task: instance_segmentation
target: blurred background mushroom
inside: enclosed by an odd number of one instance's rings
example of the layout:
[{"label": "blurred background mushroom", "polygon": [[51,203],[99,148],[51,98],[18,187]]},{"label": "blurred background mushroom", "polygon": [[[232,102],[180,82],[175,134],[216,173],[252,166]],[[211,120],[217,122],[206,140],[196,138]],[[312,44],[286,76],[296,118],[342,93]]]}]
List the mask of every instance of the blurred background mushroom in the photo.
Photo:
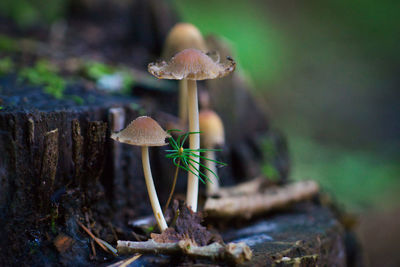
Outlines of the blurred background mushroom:
[{"label": "blurred background mushroom", "polygon": [[[216,160],[216,152],[212,149],[223,147],[225,141],[223,124],[221,118],[213,111],[208,109],[200,110],[199,117],[200,129],[201,133],[200,136],[201,140],[202,148],[207,149],[211,149],[204,153],[204,157],[212,160]],[[207,195],[211,196],[218,193],[219,187],[219,181],[217,167],[215,162],[209,160],[205,160],[204,164],[208,169],[204,170],[205,174],[210,179],[206,181],[207,191]]]},{"label": "blurred background mushroom", "polygon": [[[202,51],[207,53],[206,45],[202,35],[200,31],[193,25],[189,23],[177,23],[169,32],[164,45],[163,53],[163,57],[166,61],[179,52],[189,48],[194,48]],[[182,124],[186,126],[188,113],[187,109],[187,83],[186,79],[179,80],[179,91],[178,114]]]}]

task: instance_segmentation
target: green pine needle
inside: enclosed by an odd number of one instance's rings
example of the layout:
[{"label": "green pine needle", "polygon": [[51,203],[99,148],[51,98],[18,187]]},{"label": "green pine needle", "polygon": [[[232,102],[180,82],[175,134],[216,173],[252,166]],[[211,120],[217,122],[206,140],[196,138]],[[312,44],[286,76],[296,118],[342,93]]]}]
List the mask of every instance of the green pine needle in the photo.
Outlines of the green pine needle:
[{"label": "green pine needle", "polygon": [[[192,149],[184,148],[184,145],[189,135],[194,134],[200,134],[200,132],[190,132],[183,134],[179,135],[176,140],[173,137],[169,138],[169,142],[172,149],[165,150],[167,153],[166,158],[171,159],[175,166],[180,168],[197,176],[199,180],[203,183],[205,183],[205,180],[210,181],[206,174],[200,171],[200,168],[195,168],[195,163],[207,170],[211,172],[215,177],[215,178],[219,179],[218,175],[204,165],[205,164],[200,163],[200,159],[205,160],[211,161],[215,163],[220,166],[227,166],[227,164],[216,160],[210,159],[201,155],[200,154],[209,151],[221,151],[221,149]],[[182,130],[172,129],[174,130],[168,130],[168,134],[169,133]],[[179,158],[181,164],[177,164]],[[194,152],[198,152],[199,154],[197,154]]]}]

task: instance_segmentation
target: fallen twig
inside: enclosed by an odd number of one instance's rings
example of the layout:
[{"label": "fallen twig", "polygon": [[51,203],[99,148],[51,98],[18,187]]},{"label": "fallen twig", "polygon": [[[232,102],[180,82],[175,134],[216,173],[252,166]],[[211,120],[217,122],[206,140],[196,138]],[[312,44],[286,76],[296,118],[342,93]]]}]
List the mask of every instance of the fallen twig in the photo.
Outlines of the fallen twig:
[{"label": "fallen twig", "polygon": [[230,243],[226,245],[222,245],[218,243],[213,243],[206,246],[196,246],[189,240],[184,240],[174,243],[158,243],[151,239],[144,242],[118,241],[117,249],[119,254],[129,254],[133,253],[150,254],[184,254],[192,257],[233,262],[237,264],[251,259],[252,255],[252,251],[244,242],[236,243]]},{"label": "fallen twig", "polygon": [[140,254],[138,254],[130,258],[116,262],[116,263],[106,266],[108,267],[125,267],[129,266],[132,262],[136,261],[140,256],[143,256]]},{"label": "fallen twig", "polygon": [[205,204],[204,210],[207,214],[207,216],[217,218],[223,218],[242,217],[249,218],[256,214],[264,213],[271,210],[287,206],[288,204],[311,198],[314,195],[318,193],[319,187],[317,183],[313,181],[299,181],[279,187],[266,188],[263,192],[233,196],[228,196],[220,198],[208,198]]},{"label": "fallen twig", "polygon": [[115,256],[117,256],[117,250],[110,245],[105,241],[101,239],[94,236],[92,232],[80,222],[77,219],[76,221],[81,228],[100,246],[105,252],[110,252]]},{"label": "fallen twig", "polygon": [[[85,219],[87,224],[87,228],[90,232],[91,231],[90,222],[89,218],[88,213],[85,213]],[[91,239],[90,242],[92,250],[93,255],[95,258],[97,254],[96,251],[93,239]]]}]

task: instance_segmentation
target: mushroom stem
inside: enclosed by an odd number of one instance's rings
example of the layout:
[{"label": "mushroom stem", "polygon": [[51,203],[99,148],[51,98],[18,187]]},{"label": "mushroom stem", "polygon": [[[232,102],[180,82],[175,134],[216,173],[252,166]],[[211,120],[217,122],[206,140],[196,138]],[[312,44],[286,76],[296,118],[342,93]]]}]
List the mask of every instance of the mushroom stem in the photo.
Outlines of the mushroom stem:
[{"label": "mushroom stem", "polygon": [[[197,86],[195,80],[187,80],[188,105],[189,119],[189,132],[199,132],[199,113],[198,109]],[[188,172],[188,179],[187,194],[186,201],[188,206],[195,212],[197,211],[198,191],[198,177],[195,175],[198,174],[199,163],[192,162],[193,166],[190,166],[190,169],[195,173]],[[189,145],[190,149],[194,150],[198,150],[200,147],[200,134],[191,134],[189,137]],[[199,159],[191,155],[191,158],[197,161]],[[198,152],[192,152],[198,155]],[[197,170],[196,172],[195,167]]]},{"label": "mushroom stem", "polygon": [[180,120],[183,125],[186,125],[187,121],[188,114],[187,95],[187,80],[185,79],[183,79],[179,81],[179,116]]},{"label": "mushroom stem", "polygon": [[[208,180],[206,184],[207,188],[207,195],[213,195],[219,191],[219,183],[218,178],[214,175],[217,174],[216,162],[210,161],[216,159],[215,152],[213,151],[206,151],[205,153],[205,157],[209,159],[211,159],[205,161],[204,164],[209,170],[205,169],[205,173],[209,180]],[[213,175],[212,171],[213,172],[215,173]]]},{"label": "mushroom stem", "polygon": [[151,172],[149,158],[148,146],[143,146],[141,147],[142,155],[142,162],[145,179],[148,193],[150,198],[150,200],[154,215],[161,232],[162,232],[168,228],[167,224],[161,209],[155,188]]}]

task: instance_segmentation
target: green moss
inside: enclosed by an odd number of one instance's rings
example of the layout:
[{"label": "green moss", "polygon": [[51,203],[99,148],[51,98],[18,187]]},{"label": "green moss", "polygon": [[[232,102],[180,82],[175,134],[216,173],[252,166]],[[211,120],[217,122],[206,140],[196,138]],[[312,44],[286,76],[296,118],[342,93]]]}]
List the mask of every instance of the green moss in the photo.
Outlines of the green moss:
[{"label": "green moss", "polygon": [[142,108],[139,104],[135,103],[131,103],[130,106],[133,110],[138,111],[139,115],[140,116],[144,116],[146,114],[146,110]]},{"label": "green moss", "polygon": [[85,102],[83,98],[77,95],[69,95],[68,97],[72,99],[75,103],[79,105],[83,105]]},{"label": "green moss", "polygon": [[87,77],[95,81],[99,79],[105,75],[109,75],[113,73],[114,73],[114,68],[110,66],[103,63],[92,61],[87,63],[86,63],[84,67],[84,71]]},{"label": "green moss", "polygon": [[121,74],[123,78],[123,83],[122,92],[127,94],[130,93],[133,86],[135,82],[135,80],[132,74],[125,70],[124,69],[121,73]]},{"label": "green moss", "polygon": [[31,84],[44,87],[43,89],[45,93],[49,94],[58,99],[64,98],[64,92],[66,88],[66,81],[62,77],[57,74],[57,68],[49,63],[48,61],[41,60],[37,61],[34,67],[30,67],[22,69],[19,73],[19,79],[31,83]]},{"label": "green moss", "polygon": [[5,75],[12,72],[15,68],[15,64],[14,63],[10,57],[5,57],[1,59],[0,60],[0,76]]},{"label": "green moss", "polygon": [[18,45],[17,41],[8,36],[1,34],[0,35],[0,52],[13,52],[17,50]]},{"label": "green moss", "polygon": [[262,144],[262,149],[263,153],[264,163],[262,167],[262,173],[268,178],[272,180],[276,180],[276,181],[280,179],[280,173],[272,163],[276,158],[278,153],[277,154],[277,149],[275,144],[271,138],[266,137],[263,141]]},{"label": "green moss", "polygon": [[147,228],[143,230],[147,233],[152,233],[154,231],[155,227],[154,226],[150,226]]},{"label": "green moss", "polygon": [[84,69],[85,76],[93,81],[97,82],[105,76],[110,75],[119,74],[122,78],[122,84],[121,89],[123,93],[130,93],[130,90],[135,82],[133,75],[129,71],[129,70],[124,67],[117,67],[94,61],[92,61],[85,64]]},{"label": "green moss", "polygon": [[276,181],[278,181],[280,177],[280,173],[279,172],[271,163],[267,162],[263,164],[262,169],[262,173],[269,179]]},{"label": "green moss", "polygon": [[0,14],[13,20],[15,24],[22,28],[26,28],[39,23],[50,23],[55,21],[63,16],[68,6],[68,1],[64,0],[53,0],[49,1],[39,0],[0,0]]}]

